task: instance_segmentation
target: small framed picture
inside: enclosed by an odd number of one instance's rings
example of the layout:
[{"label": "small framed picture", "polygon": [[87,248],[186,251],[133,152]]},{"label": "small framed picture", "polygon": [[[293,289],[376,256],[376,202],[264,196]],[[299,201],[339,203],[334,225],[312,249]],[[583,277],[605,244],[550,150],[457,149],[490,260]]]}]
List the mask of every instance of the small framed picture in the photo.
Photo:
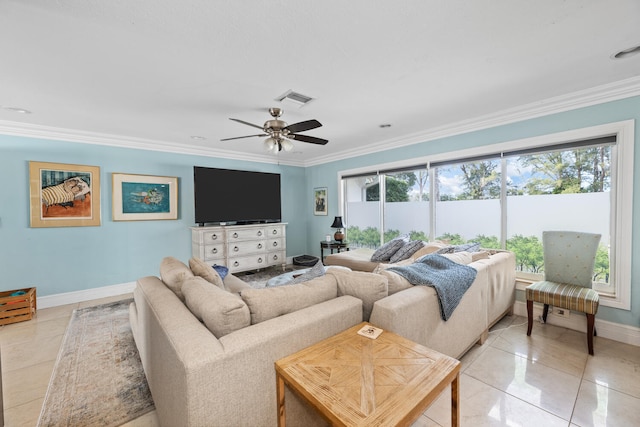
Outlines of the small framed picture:
[{"label": "small framed picture", "polygon": [[159,220],[176,220],[178,216],[178,187],[177,177],[156,176],[118,173],[112,173],[112,199],[113,221]]},{"label": "small framed picture", "polygon": [[30,227],[58,227],[101,226],[100,195],[100,167],[92,166],[30,161],[29,166],[30,192]]},{"label": "small framed picture", "polygon": [[319,188],[314,188],[314,215],[324,215],[324,216],[328,215],[327,190],[326,186]]}]

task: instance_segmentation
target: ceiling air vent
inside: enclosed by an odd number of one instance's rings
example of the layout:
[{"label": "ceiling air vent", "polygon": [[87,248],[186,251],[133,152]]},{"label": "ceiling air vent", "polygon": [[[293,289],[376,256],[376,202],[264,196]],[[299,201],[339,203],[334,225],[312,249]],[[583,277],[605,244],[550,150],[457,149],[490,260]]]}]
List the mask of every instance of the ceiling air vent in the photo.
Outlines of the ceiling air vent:
[{"label": "ceiling air vent", "polygon": [[314,100],[314,98],[301,94],[292,90],[290,90],[285,93],[274,100],[282,102],[287,102],[295,105],[301,107]]}]

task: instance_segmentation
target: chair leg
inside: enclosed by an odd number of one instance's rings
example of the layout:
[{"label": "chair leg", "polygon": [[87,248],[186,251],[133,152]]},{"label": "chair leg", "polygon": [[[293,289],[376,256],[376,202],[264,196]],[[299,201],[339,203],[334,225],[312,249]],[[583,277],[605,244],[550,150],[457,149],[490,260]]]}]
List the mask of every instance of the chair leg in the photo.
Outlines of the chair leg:
[{"label": "chair leg", "polygon": [[595,326],[595,315],[593,314],[586,314],[587,318],[587,332],[588,346],[588,350],[590,355],[594,355],[593,345],[593,341]]},{"label": "chair leg", "polygon": [[542,318],[545,324],[546,323],[549,309],[549,304],[544,304],[543,312],[542,317]]},{"label": "chair leg", "polygon": [[533,300],[527,300],[527,305],[528,325],[527,336],[530,336],[532,331],[533,319]]}]

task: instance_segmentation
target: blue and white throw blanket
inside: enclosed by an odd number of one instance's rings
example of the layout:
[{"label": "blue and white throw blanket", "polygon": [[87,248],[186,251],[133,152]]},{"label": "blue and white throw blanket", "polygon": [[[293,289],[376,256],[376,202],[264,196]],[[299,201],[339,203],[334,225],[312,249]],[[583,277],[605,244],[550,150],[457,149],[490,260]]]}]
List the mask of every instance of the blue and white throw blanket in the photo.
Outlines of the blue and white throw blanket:
[{"label": "blue and white throw blanket", "polygon": [[448,320],[459,303],[464,294],[474,281],[477,273],[475,269],[466,265],[459,264],[441,255],[435,254],[432,254],[421,257],[412,264],[405,266],[392,267],[387,269],[402,276],[413,285],[425,285],[434,287],[439,301],[441,317],[444,321]]}]

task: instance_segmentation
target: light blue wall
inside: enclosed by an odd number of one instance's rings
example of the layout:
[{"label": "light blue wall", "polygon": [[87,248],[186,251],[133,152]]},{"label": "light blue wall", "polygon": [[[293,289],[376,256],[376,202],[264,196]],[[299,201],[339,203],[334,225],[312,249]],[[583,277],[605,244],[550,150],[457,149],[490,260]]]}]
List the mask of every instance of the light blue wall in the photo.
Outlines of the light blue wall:
[{"label": "light blue wall", "polygon": [[[161,259],[166,256],[174,256],[186,262],[191,257],[191,236],[189,227],[194,226],[193,165],[281,173],[283,221],[289,223],[287,230],[287,256],[303,254],[306,249],[306,210],[302,201],[306,196],[304,168],[132,149],[0,135],[0,291],[35,286],[39,296],[43,296],[131,282],[144,275],[157,275]],[[96,227],[29,228],[29,161],[38,161],[100,166],[102,226]],[[150,221],[112,222],[111,177],[112,172],[152,175],[175,176],[179,177],[179,219],[171,221]]]},{"label": "light blue wall", "polygon": [[[372,165],[378,165],[408,159],[421,157],[479,146],[510,141],[631,119],[636,120],[635,143],[634,199],[633,204],[634,219],[640,210],[640,134],[637,124],[640,119],[640,96],[621,100],[501,126],[399,148],[307,168],[307,193],[311,195],[313,187],[328,187],[329,217],[310,217],[309,227],[307,231],[308,252],[319,256],[319,241],[332,230],[329,227],[334,216],[339,214],[337,172]],[[631,311],[601,307],[597,316],[601,319],[634,326],[640,326],[640,248],[640,222],[635,220],[633,230],[632,279]]]}]

